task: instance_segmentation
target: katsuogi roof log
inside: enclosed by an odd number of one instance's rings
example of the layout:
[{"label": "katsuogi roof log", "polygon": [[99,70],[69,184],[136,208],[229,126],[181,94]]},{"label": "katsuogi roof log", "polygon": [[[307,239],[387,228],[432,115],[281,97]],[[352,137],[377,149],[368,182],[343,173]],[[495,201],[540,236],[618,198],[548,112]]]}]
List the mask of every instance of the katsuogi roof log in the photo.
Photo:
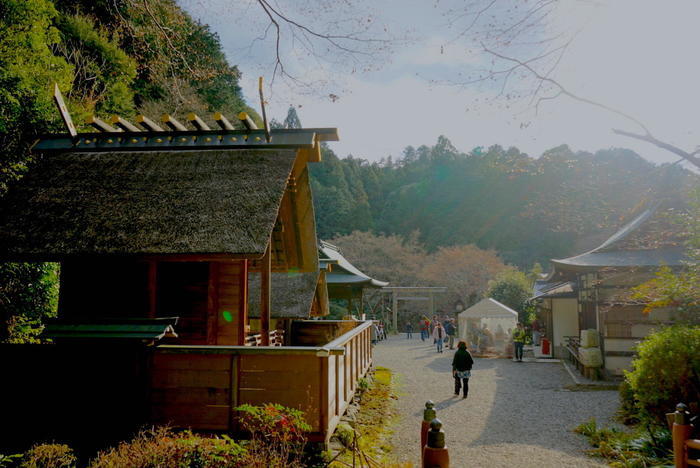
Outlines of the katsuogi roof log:
[{"label": "katsuogi roof log", "polygon": [[296,149],[264,149],[256,150],[117,152],[71,152],[48,155],[11,190],[0,205],[0,258],[50,260],[79,255],[222,254],[262,255],[269,240],[296,156]]}]

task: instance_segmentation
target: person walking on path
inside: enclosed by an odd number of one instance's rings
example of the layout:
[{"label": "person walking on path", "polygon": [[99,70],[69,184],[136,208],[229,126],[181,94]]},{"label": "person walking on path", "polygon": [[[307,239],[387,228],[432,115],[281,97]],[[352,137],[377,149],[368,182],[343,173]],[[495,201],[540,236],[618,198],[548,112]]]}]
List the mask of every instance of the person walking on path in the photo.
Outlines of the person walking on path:
[{"label": "person walking on path", "polygon": [[449,349],[454,349],[454,346],[457,328],[456,327],[454,319],[451,319],[446,322],[445,329],[447,335],[449,339]]},{"label": "person walking on path", "polygon": [[407,322],[406,325],[406,329],[407,339],[411,339],[412,337],[413,325],[409,322]]},{"label": "person walking on path", "polygon": [[423,317],[420,322],[421,341],[425,341],[427,338],[428,340],[429,321],[427,317]]},{"label": "person walking on path", "polygon": [[513,341],[514,345],[515,357],[517,362],[522,362],[524,342],[525,342],[525,331],[523,327],[522,323],[518,322],[517,327],[513,332]]},{"label": "person walking on path", "polygon": [[437,347],[437,352],[442,354],[443,350],[443,345],[446,334],[445,330],[441,323],[438,321],[435,325],[432,336]]},{"label": "person walking on path", "polygon": [[454,378],[455,388],[454,392],[455,396],[459,396],[461,388],[463,391],[463,398],[466,399],[468,395],[469,388],[468,384],[473,364],[473,358],[467,349],[467,345],[465,341],[460,340],[457,346],[457,350],[452,361],[452,373]]}]

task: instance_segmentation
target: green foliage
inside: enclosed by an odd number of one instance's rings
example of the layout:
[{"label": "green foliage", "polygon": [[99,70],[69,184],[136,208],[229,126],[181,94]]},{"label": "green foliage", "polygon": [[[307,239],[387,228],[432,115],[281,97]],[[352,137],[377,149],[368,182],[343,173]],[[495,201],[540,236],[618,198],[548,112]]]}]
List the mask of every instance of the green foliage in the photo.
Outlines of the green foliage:
[{"label": "green foliage", "polygon": [[117,40],[109,37],[109,32],[95,23],[92,19],[81,15],[62,15],[58,18],[57,27],[61,31],[62,41],[57,47],[58,52],[74,66],[74,80],[70,95],[73,99],[81,102],[86,113],[121,114],[129,117],[134,111],[134,92],[131,86],[136,76],[136,62],[122,50]]},{"label": "green foliage", "polygon": [[20,465],[21,468],[70,468],[76,465],[77,459],[71,448],[66,445],[60,444],[40,444],[32,447],[22,458]]},{"label": "green foliage", "polygon": [[53,54],[52,48],[60,42],[60,35],[52,23],[58,12],[49,0],[0,0],[0,30],[4,31],[0,37],[0,197],[6,192],[9,183],[19,177],[26,169],[31,160],[29,146],[39,134],[55,128],[59,120],[52,98],[54,81],[63,90],[69,89],[72,81],[72,68],[64,59]]},{"label": "green foliage", "polygon": [[0,454],[0,468],[8,468],[16,465],[22,457],[22,454],[14,454],[6,455]]},{"label": "green foliage", "polygon": [[[625,377],[633,396],[639,419],[661,425],[665,424],[665,413],[672,411],[678,403],[697,403],[700,392],[700,326],[674,325],[650,334],[637,347],[638,357],[632,362],[632,371],[626,372]],[[629,390],[625,399],[629,400]]]},{"label": "green foliage", "polygon": [[573,431],[586,437],[594,449],[589,452],[596,456],[604,458],[612,468],[644,468],[672,464],[671,439],[671,434],[666,428],[656,429],[638,428],[630,432],[623,432],[615,428],[599,428],[595,419],[593,418],[576,427]]},{"label": "green foliage", "polygon": [[148,431],[143,431],[130,441],[120,443],[118,447],[98,454],[97,458],[90,463],[89,468],[120,468],[124,467],[139,468],[149,468],[153,467],[166,468],[237,468],[250,465],[246,463],[247,451],[227,436],[217,437],[205,437],[186,431],[177,433],[165,428],[155,428]]},{"label": "green foliage", "polygon": [[22,342],[31,341],[40,327],[41,318],[55,316],[57,307],[58,295],[58,265],[54,263],[0,263],[0,321],[0,341],[7,340],[14,342]]},{"label": "green foliage", "polygon": [[526,303],[527,299],[531,296],[532,288],[532,282],[525,273],[514,269],[507,269],[496,276],[496,278],[489,282],[489,287],[485,294],[486,296],[494,299],[511,308],[519,313],[519,321],[527,324],[530,311]]}]

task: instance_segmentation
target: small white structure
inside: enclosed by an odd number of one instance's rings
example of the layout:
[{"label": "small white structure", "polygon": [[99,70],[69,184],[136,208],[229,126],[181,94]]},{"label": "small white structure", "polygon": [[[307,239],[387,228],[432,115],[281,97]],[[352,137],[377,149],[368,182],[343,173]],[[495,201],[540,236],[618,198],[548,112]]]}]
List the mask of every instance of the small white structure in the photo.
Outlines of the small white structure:
[{"label": "small white structure", "polygon": [[518,320],[518,313],[505,305],[491,298],[486,298],[458,314],[458,322],[459,338],[466,341],[472,350],[477,350],[481,353],[489,352],[504,353],[508,344],[511,340],[512,331],[516,328]]}]

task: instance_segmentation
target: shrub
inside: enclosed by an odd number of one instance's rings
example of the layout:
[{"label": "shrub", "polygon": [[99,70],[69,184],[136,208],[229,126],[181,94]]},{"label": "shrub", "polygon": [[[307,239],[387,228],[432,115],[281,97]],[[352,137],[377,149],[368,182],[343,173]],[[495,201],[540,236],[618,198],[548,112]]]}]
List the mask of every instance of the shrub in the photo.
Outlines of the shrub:
[{"label": "shrub", "polygon": [[261,406],[243,405],[235,408],[239,413],[239,421],[243,430],[251,433],[251,440],[247,447],[249,454],[246,466],[263,468],[292,467],[301,466],[301,459],[305,442],[305,433],[312,429],[305,421],[303,412],[299,410],[288,408],[278,404],[267,403]]},{"label": "shrub", "polygon": [[77,460],[71,448],[66,445],[58,444],[43,444],[33,446],[22,458],[20,468],[70,468],[75,466]]},{"label": "shrub", "polygon": [[[633,370],[625,374],[626,381],[629,385],[639,418],[644,421],[665,425],[665,413],[673,411],[677,403],[682,402],[688,404],[697,402],[700,394],[700,326],[674,325],[653,333],[646,337],[638,347],[638,356],[632,363]],[[630,393],[626,390],[625,400],[630,401]]]},{"label": "shrub", "polygon": [[586,437],[594,449],[590,450],[591,454],[606,459],[610,466],[616,468],[646,468],[652,466],[664,466],[671,463],[671,433],[665,428],[657,429],[643,428],[639,427],[630,432],[623,432],[615,428],[599,428],[594,417],[588,421],[579,425],[573,431]]},{"label": "shrub", "polygon": [[120,443],[118,447],[99,454],[95,460],[90,463],[90,468],[120,468],[124,467],[137,468],[206,468],[210,467],[233,468],[248,466],[245,462],[246,451],[238,444],[226,436],[220,438],[206,437],[196,435],[188,431],[176,433],[166,428],[158,428],[147,431],[143,431],[131,441]]}]

